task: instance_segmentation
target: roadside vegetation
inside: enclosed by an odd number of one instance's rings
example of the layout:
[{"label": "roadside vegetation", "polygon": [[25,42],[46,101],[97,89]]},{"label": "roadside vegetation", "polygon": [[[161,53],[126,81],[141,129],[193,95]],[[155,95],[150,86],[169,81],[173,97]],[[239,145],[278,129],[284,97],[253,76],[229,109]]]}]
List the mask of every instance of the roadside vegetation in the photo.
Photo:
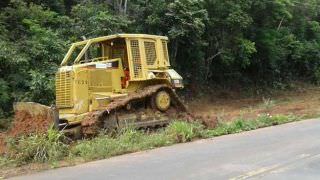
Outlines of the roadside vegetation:
[{"label": "roadside vegetation", "polygon": [[[187,142],[202,138],[208,138],[251,130],[259,128],[296,121],[308,117],[320,116],[320,89],[315,86],[310,90],[300,89],[291,82],[302,82],[315,85],[320,85],[320,23],[319,19],[320,9],[320,0],[244,0],[152,0],[124,1],[108,0],[104,1],[90,0],[59,0],[55,1],[39,0],[1,0],[0,6],[0,131],[4,131],[10,126],[12,115],[12,104],[17,101],[33,101],[48,105],[53,104],[55,99],[54,75],[71,43],[82,39],[119,33],[144,33],[169,36],[169,48],[171,64],[184,78],[186,88],[183,93],[194,114],[213,117],[208,124],[195,122],[175,121],[166,128],[151,132],[139,131],[129,128],[114,134],[102,133],[96,138],[72,142],[61,133],[51,130],[46,134],[35,134],[17,138],[6,139],[8,145],[6,154],[0,156],[0,178],[6,168],[38,163],[42,165],[49,164],[55,167],[110,157],[117,155]],[[283,90],[283,95],[275,96],[265,93],[266,89]],[[248,93],[248,97],[238,94],[239,90]]]},{"label": "roadside vegetation", "polygon": [[218,122],[215,128],[210,129],[198,122],[174,121],[168,127],[154,131],[144,131],[131,128],[124,129],[117,133],[109,134],[103,133],[92,139],[80,140],[72,143],[61,133],[50,129],[47,134],[40,135],[38,134],[12,139],[7,139],[8,145],[8,150],[6,154],[0,158],[0,167],[4,172],[0,172],[0,176],[5,174],[5,169],[9,167],[17,167],[32,163],[42,163],[51,164],[51,167],[61,167],[60,162],[65,162],[61,165],[71,165],[77,162],[83,162],[107,158],[118,155],[156,148],[170,145],[178,143],[183,143],[204,138],[210,138],[230,134],[243,132],[265,127],[287,123],[297,121],[302,118],[291,115],[279,115],[273,116],[265,114],[255,119],[244,119],[240,118],[233,121],[225,122]]},{"label": "roadside vegetation", "polygon": [[292,81],[301,81],[316,84],[320,84],[320,56],[319,51],[320,43],[319,0],[247,0],[243,1],[235,0],[136,0],[132,1],[106,0],[58,0],[54,1],[42,0],[0,0],[0,128],[6,128],[8,123],[4,120],[12,115],[12,103],[18,101],[33,101],[48,105],[54,103],[55,96],[54,75],[69,47],[72,42],[79,41],[84,37],[90,38],[118,33],[144,33],[169,36],[170,40],[169,47],[171,65],[183,76],[187,91],[193,93],[192,97],[200,92],[199,87],[207,86],[211,88],[217,85],[224,87],[233,86],[237,88],[251,86],[261,88],[269,87],[279,89],[286,87]]}]

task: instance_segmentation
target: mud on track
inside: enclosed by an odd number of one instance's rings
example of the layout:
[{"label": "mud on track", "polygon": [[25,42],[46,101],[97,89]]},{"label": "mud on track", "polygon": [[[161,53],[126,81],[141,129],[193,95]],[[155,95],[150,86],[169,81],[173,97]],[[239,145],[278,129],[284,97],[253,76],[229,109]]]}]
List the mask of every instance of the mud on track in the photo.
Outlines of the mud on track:
[{"label": "mud on track", "polygon": [[[97,111],[89,113],[85,119],[81,122],[82,129],[82,133],[85,135],[97,134],[99,129],[103,126],[102,120],[100,119],[104,119],[112,113],[116,113],[120,114],[119,112],[123,111],[124,107],[136,101],[146,100],[147,99],[152,97],[157,91],[162,90],[166,90],[170,95],[174,104],[174,113],[173,113],[169,111],[163,114],[170,116],[172,114],[176,115],[180,113],[177,112],[184,112],[184,114],[187,114],[187,109],[176,93],[172,90],[170,86],[164,84],[160,84],[158,85],[152,85],[140,90],[136,92],[129,93],[127,97],[116,99],[109,104],[105,109],[106,110]],[[128,112],[123,112],[121,113],[125,114]],[[147,111],[146,109],[143,111]],[[136,114],[138,114],[137,111]]]}]

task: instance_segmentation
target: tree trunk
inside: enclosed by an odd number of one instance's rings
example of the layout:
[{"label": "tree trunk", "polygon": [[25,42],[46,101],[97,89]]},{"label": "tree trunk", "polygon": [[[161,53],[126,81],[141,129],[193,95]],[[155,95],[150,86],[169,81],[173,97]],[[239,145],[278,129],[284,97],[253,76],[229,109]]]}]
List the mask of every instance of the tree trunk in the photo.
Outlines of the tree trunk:
[{"label": "tree trunk", "polygon": [[173,67],[175,67],[177,63],[176,64],[176,60],[178,49],[178,40],[173,40],[172,43],[172,49],[170,55],[171,55],[170,58],[170,62]]},{"label": "tree trunk", "polygon": [[119,14],[124,15],[126,15],[127,11],[128,0],[116,0],[114,4],[115,4],[115,9],[117,9]]}]

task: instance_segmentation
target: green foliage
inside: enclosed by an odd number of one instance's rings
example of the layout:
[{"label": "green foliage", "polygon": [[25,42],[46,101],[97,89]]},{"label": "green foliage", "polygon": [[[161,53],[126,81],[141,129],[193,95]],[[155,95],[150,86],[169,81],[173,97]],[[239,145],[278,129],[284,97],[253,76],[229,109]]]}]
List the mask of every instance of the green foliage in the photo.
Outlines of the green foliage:
[{"label": "green foliage", "polygon": [[244,39],[240,39],[239,42],[239,57],[241,58],[242,62],[241,64],[242,68],[246,68],[246,67],[250,66],[251,61],[250,60],[253,55],[257,52],[255,45],[255,43],[250,41],[251,40]]},{"label": "green foliage", "polygon": [[140,131],[130,128],[128,128],[119,133],[116,137],[112,137],[108,135],[103,134],[91,140],[87,140],[78,142],[75,146],[73,146],[70,152],[71,157],[81,157],[87,160],[91,160],[96,159],[105,158],[130,152],[136,152],[134,151],[144,150],[167,145],[174,143],[165,133],[161,132],[148,135]]},{"label": "green foliage", "polygon": [[81,157],[87,160],[91,160],[95,159],[106,158],[111,156],[118,155],[130,152],[134,152],[142,150],[145,150],[168,145],[175,143],[187,142],[197,138],[201,137],[201,132],[204,127],[198,123],[189,123],[181,121],[176,121],[169,125],[169,127],[164,131],[160,130],[159,132],[148,134],[142,132],[131,128],[124,129],[118,134],[114,137],[107,135],[102,134],[99,136],[91,140],[79,141],[76,145],[72,147],[70,153],[71,157]]},{"label": "green foliage", "polygon": [[190,123],[182,121],[174,121],[164,130],[160,130],[152,133],[140,131],[130,128],[124,129],[116,134],[111,135],[103,133],[93,139],[81,140],[72,145],[67,145],[64,141],[64,136],[60,133],[50,129],[47,134],[39,135],[33,135],[16,139],[9,139],[9,152],[4,156],[0,157],[0,167],[17,164],[18,165],[33,162],[49,162],[54,163],[54,166],[59,166],[56,162],[63,159],[68,158],[72,160],[79,157],[87,161],[106,158],[127,153],[150,149],[179,143],[192,141],[199,138],[211,138],[213,137],[253,130],[260,128],[286,123],[300,120],[298,117],[281,115],[271,116],[267,114],[263,114],[256,119],[239,119],[228,122],[219,122],[216,128],[212,129],[207,129],[201,124],[196,122]]},{"label": "green foliage", "polygon": [[84,37],[88,38],[116,33],[144,33],[166,35],[170,38],[169,49],[172,66],[182,74],[188,88],[192,89],[194,84],[204,84],[208,86],[220,83],[224,86],[239,85],[268,85],[275,88],[292,80],[300,80],[319,83],[320,75],[320,31],[319,10],[320,2],[313,0],[305,0],[297,2],[296,0],[167,0],[154,0],[150,1],[142,0],[128,1],[127,5],[119,5],[116,1],[74,0],[65,1],[61,0],[7,0],[0,3],[0,75],[0,116],[9,116],[14,101],[34,101],[46,104],[54,103],[54,74],[63,58],[71,42],[78,41]]},{"label": "green foliage", "polygon": [[9,158],[15,160],[19,164],[27,163],[32,162],[50,162],[57,161],[63,159],[67,155],[68,151],[68,146],[64,143],[62,141],[64,137],[62,133],[52,129],[51,129],[45,134],[36,134],[28,136],[21,137],[16,139],[12,138],[8,140]]},{"label": "green foliage", "polygon": [[3,108],[4,110],[6,106],[7,107],[10,102],[10,94],[9,90],[8,83],[2,79],[0,79],[0,118],[5,116],[5,112],[3,112]]},{"label": "green foliage", "polygon": [[18,101],[25,100],[39,102],[45,104],[53,103],[54,97],[53,76],[66,50],[66,42],[63,38],[63,30],[69,21],[67,17],[58,14],[33,3],[28,4],[22,1],[12,1],[9,7],[4,8],[0,15],[0,27],[5,29],[0,34],[1,41],[0,42],[0,73],[7,75],[2,77],[1,82],[1,94],[7,96],[0,105],[1,111],[10,112],[13,101]]},{"label": "green foliage", "polygon": [[187,142],[192,140],[196,137],[199,137],[201,133],[201,129],[202,131],[204,127],[201,124],[197,123],[190,123],[182,121],[177,121],[172,123],[167,127],[166,132],[167,134],[174,139],[175,139],[175,141],[179,143],[182,142]]},{"label": "green foliage", "polygon": [[297,116],[289,115],[290,116],[280,115],[273,116],[266,114],[262,115],[255,121],[258,121],[260,123],[260,127],[267,127],[269,126],[282,124],[295,121],[299,118],[295,117]]},{"label": "green foliage", "polygon": [[112,151],[113,152],[117,152],[121,151],[121,147],[118,146],[118,144],[115,139],[113,139],[108,136],[99,136],[99,137],[86,141],[82,141],[75,145],[71,150],[71,155],[74,156],[79,156],[85,159],[90,160],[100,158],[105,158],[110,156]]},{"label": "green foliage", "polygon": [[73,29],[72,33],[75,35],[75,39],[79,39],[83,36],[87,38],[92,37],[103,36],[116,33],[121,33],[126,31],[130,22],[126,16],[122,16],[114,14],[110,9],[106,3],[95,3],[91,1],[81,3],[73,7],[71,14],[71,18],[73,19]]},{"label": "green foliage", "polygon": [[291,116],[282,115],[278,115],[272,116],[268,114],[264,114],[255,119],[250,119],[246,120],[242,119],[241,118],[230,122],[223,122],[218,124],[217,128],[213,129],[205,130],[203,133],[203,137],[212,137],[230,134],[238,133],[240,132],[254,130],[260,128],[267,127],[275,125],[283,124],[299,120],[299,118],[295,116],[289,115]]},{"label": "green foliage", "polygon": [[29,97],[32,99],[37,99],[37,101],[41,103],[46,104],[49,102],[54,103],[54,83],[55,85],[54,77],[50,76],[46,76],[46,75],[40,72],[35,71],[31,70],[30,73],[31,77],[31,81],[29,85],[30,91],[27,93],[31,95]]}]

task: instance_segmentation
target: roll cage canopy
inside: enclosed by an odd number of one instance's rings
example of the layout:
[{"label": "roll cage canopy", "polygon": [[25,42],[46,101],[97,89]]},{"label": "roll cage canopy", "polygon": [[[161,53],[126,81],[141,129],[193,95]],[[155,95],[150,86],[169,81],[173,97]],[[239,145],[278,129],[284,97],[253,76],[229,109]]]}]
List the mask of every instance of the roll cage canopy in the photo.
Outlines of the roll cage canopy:
[{"label": "roll cage canopy", "polygon": [[[121,38],[137,38],[160,39],[168,41],[168,38],[164,36],[160,36],[143,34],[116,34],[114,35],[106,36],[90,39],[74,43],[71,46],[64,58],[61,64],[61,66],[65,66],[69,64],[69,63],[76,64],[81,63],[81,60],[88,50],[93,44],[95,44],[106,41]],[[76,51],[76,49],[80,49],[80,52],[77,54],[75,59],[72,58],[72,56]]]}]

